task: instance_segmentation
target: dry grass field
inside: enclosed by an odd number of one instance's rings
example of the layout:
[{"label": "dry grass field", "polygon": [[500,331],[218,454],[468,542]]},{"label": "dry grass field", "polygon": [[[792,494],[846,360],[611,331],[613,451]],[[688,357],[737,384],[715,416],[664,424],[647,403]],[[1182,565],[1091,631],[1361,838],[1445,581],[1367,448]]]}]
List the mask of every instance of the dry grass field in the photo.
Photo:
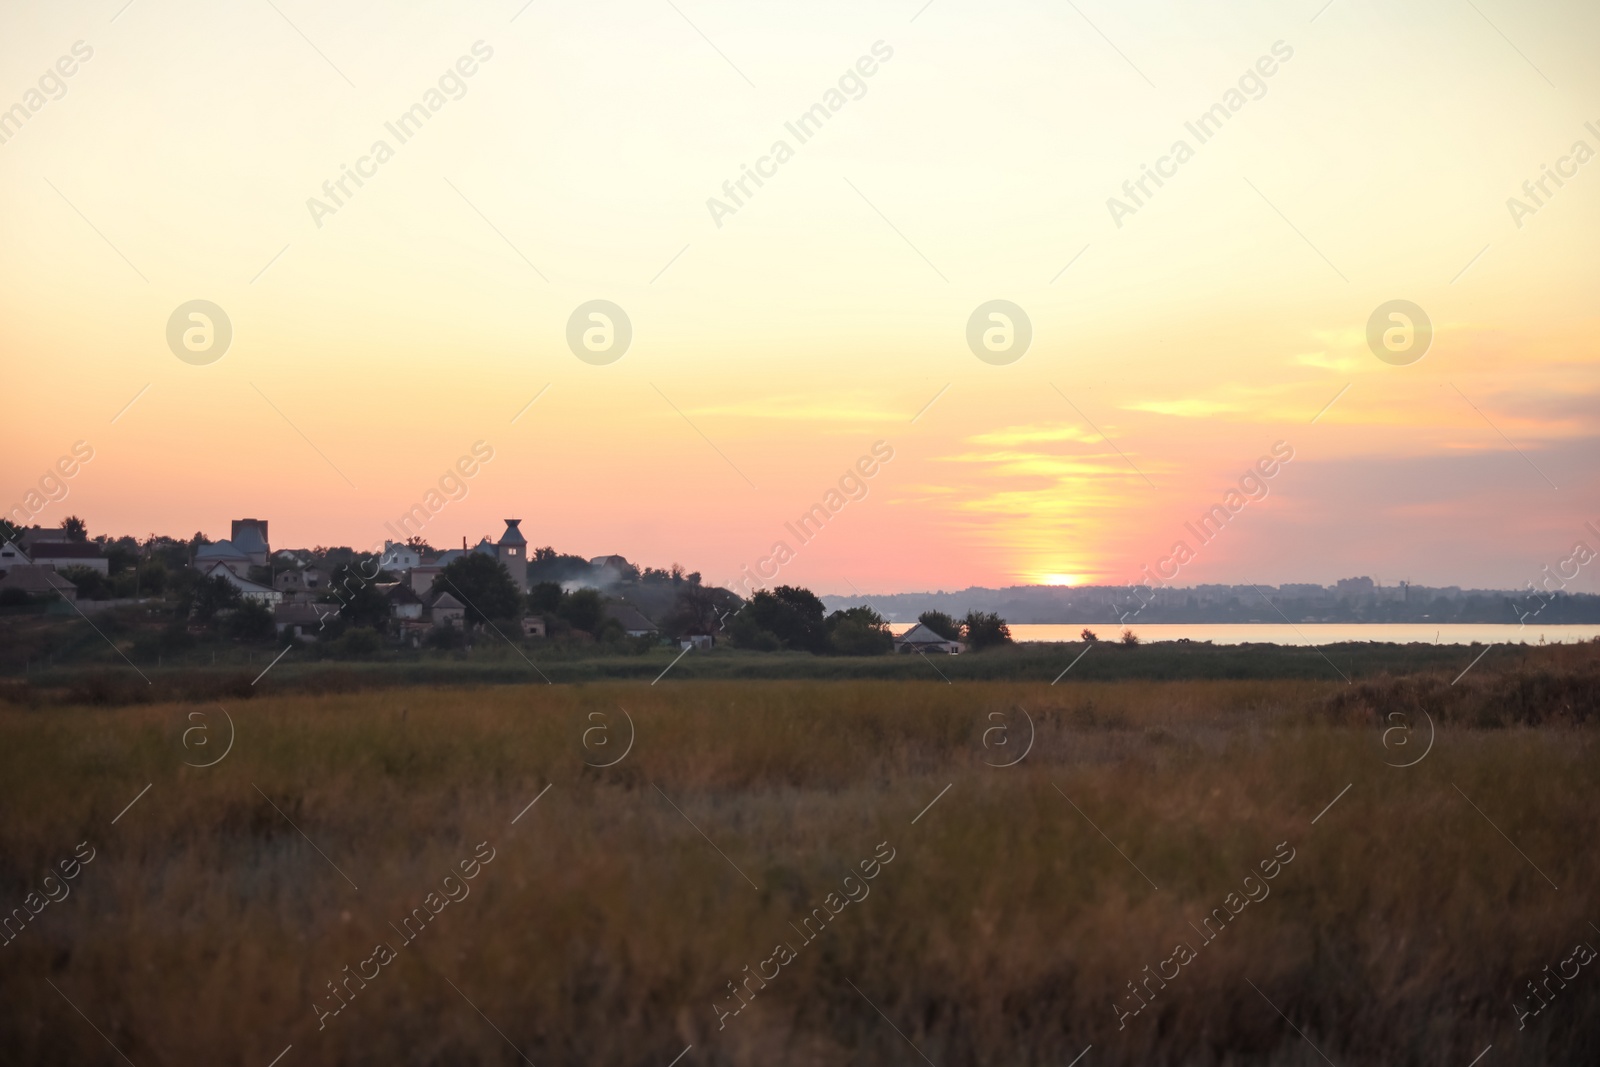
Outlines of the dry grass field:
[{"label": "dry grass field", "polygon": [[[0,904],[13,917],[0,950],[0,1062],[22,1064],[243,1065],[421,1064],[652,1065],[971,1064],[1103,1064],[1437,1065],[1494,1067],[1600,1062],[1600,965],[1551,981],[1580,942],[1600,946],[1599,760],[1592,721],[1561,687],[1533,726],[1447,710],[1451,689],[1293,681],[1088,682],[668,681],[411,689],[108,708],[0,706]],[[1507,683],[1486,671],[1462,684],[1489,700]]]}]

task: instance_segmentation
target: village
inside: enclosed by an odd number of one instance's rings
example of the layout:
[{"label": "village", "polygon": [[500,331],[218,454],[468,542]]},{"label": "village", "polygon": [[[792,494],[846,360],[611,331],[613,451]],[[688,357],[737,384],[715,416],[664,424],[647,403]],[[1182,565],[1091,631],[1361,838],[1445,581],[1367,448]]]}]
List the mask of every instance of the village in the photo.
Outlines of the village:
[{"label": "village", "polygon": [[[485,636],[528,643],[555,641],[639,651],[663,644],[704,651],[723,645],[763,651],[803,650],[819,654],[958,653],[970,648],[962,622],[936,612],[896,633],[871,606],[846,607],[826,616],[822,601],[808,590],[789,587],[758,591],[747,600],[726,589],[705,586],[698,573],[636,566],[620,554],[581,557],[530,546],[518,518],[508,518],[499,537],[439,550],[415,536],[402,543],[386,539],[381,553],[358,553],[347,548],[273,549],[268,519],[231,519],[228,538],[89,538],[82,521],[70,516],[58,527],[29,526],[0,529],[0,610],[89,617],[141,608],[148,614],[175,610],[168,629],[285,644],[327,644],[329,653],[401,649],[460,649]],[[993,642],[1005,641],[1004,621],[993,617]]]}]

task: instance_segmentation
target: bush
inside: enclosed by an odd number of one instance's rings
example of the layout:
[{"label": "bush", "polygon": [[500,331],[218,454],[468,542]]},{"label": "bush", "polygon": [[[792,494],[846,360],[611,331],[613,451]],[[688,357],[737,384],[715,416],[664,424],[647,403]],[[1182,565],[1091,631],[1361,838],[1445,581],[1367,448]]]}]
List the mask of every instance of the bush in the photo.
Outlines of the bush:
[{"label": "bush", "polygon": [[447,626],[434,626],[426,635],[425,642],[428,647],[441,650],[452,650],[462,647],[465,642],[463,631],[457,627]]},{"label": "bush", "polygon": [[1122,645],[1132,647],[1140,644],[1140,638],[1129,629],[1124,629],[1120,639]]},{"label": "bush", "polygon": [[375,629],[352,626],[338,638],[329,643],[329,653],[337,657],[356,658],[377,653],[382,647],[381,637]]},{"label": "bush", "polygon": [[965,617],[964,626],[968,643],[974,651],[1012,643],[1009,628],[1004,619],[997,614],[972,611]]},{"label": "bush", "polygon": [[861,606],[836,611],[829,616],[827,622],[832,651],[849,656],[864,656],[886,654],[893,651],[893,638],[884,619],[870,607]]},{"label": "bush", "polygon": [[251,599],[244,602],[228,617],[226,629],[229,635],[239,640],[255,642],[264,642],[272,640],[276,635],[276,630],[271,609],[258,600]]},{"label": "bush", "polygon": [[8,588],[0,591],[0,607],[12,607],[25,606],[33,603],[32,598],[25,590],[14,588]]},{"label": "bush", "polygon": [[96,570],[83,566],[70,566],[60,571],[60,576],[72,583],[78,589],[78,598],[89,600],[103,600],[111,598],[112,590],[110,582]]},{"label": "bush", "polygon": [[597,635],[604,617],[603,600],[595,589],[579,589],[563,597],[557,613],[574,629]]}]

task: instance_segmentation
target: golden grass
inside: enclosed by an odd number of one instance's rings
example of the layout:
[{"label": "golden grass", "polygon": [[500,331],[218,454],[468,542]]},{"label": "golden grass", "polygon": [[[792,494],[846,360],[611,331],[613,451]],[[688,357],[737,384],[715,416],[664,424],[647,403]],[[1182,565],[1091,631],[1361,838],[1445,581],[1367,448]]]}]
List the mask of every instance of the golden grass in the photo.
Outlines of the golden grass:
[{"label": "golden grass", "polygon": [[[260,699],[228,708],[238,728],[233,752],[212,769],[184,767],[219,755],[227,727],[212,709],[207,750],[182,747],[196,704],[0,711],[0,907],[12,908],[81,840],[100,850],[72,887],[0,951],[0,1062],[123,1063],[47,979],[136,1064],[265,1064],[292,1043],[282,1064],[642,1064],[727,1064],[922,1063],[907,1039],[933,1063],[1066,1064],[1092,1043],[1088,1063],[1323,1063],[1277,1009],[1336,1063],[1460,1065],[1492,1041],[1494,1064],[1594,1063],[1600,1056],[1600,975],[1583,972],[1526,1031],[1517,1032],[1511,1000],[1580,939],[1597,945],[1596,746],[1587,729],[1441,730],[1431,756],[1412,769],[1392,769],[1378,732],[1312,715],[1341,687],[1311,682],[991,684],[671,682],[424,690]],[[311,1003],[380,942],[482,840],[498,857],[322,1031]],[[898,852],[870,890],[805,947],[790,929],[882,841]],[[1204,948],[1191,929],[1284,840],[1297,852],[1271,889]],[[1112,1002],[1184,939],[1199,957],[1122,1031]],[[715,1004],[786,937],[799,956],[720,1031]],[[583,748],[592,713],[609,715],[611,744]],[[610,770],[584,765],[616,757],[627,740],[622,707],[638,727],[632,753]],[[1009,745],[984,748],[992,713],[1008,716]],[[1007,769],[1027,737],[1019,706],[1031,713],[1038,733],[1027,759]],[[110,822],[148,782],[153,786],[114,826]]]}]

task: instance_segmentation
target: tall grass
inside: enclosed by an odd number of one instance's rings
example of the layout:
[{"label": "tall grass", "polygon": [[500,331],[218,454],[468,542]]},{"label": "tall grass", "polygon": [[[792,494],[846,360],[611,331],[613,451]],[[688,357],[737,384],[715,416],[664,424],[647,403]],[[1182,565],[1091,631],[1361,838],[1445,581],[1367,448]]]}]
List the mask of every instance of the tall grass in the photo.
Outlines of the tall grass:
[{"label": "tall grass", "polygon": [[[1312,681],[1042,684],[667,681],[280,696],[227,705],[238,732],[231,754],[208,770],[228,735],[221,711],[191,704],[0,710],[0,906],[13,907],[81,840],[100,850],[63,902],[50,905],[0,952],[0,1062],[115,1064],[165,1064],[265,1064],[292,1044],[282,1064],[660,1064],[726,1064],[921,1063],[1066,1064],[1092,1044],[1086,1064],[1311,1064],[1399,1064],[1463,1066],[1492,1041],[1494,1064],[1591,1064],[1600,1058],[1600,973],[1587,968],[1522,1032],[1511,1008],[1523,985],[1595,932],[1597,750],[1591,730],[1569,725],[1500,729],[1443,724],[1427,760],[1398,770],[1377,726],[1320,713],[1344,686]],[[1263,902],[1250,905],[1208,946],[1191,930],[1283,841],[1296,851]],[[483,840],[498,854],[411,945],[391,929]],[[897,855],[809,945],[791,929],[883,841]],[[1199,956],[1122,1030],[1112,1003],[1184,940]],[[384,940],[399,956],[320,1029],[311,1003]],[[720,1030],[716,1006],[785,939],[798,956]],[[183,747],[184,729],[206,725],[208,746]]]}]

